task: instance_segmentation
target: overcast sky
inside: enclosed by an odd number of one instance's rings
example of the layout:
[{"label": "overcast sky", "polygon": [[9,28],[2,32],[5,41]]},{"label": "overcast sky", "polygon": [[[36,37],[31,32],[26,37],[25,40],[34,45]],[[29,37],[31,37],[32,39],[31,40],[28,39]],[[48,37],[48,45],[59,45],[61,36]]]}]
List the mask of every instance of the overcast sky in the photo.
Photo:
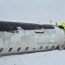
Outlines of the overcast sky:
[{"label": "overcast sky", "polygon": [[10,20],[14,21],[12,20],[19,21],[29,22],[27,21],[32,22],[39,22],[37,21],[44,23],[44,22],[48,22],[50,19],[54,21],[65,21],[65,0],[0,0],[0,20]]}]

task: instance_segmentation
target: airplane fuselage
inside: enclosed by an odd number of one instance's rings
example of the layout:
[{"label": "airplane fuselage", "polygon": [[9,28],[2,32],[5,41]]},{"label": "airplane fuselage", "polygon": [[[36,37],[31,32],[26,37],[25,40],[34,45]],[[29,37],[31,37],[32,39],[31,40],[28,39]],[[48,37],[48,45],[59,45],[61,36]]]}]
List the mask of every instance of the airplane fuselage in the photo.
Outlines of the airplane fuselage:
[{"label": "airplane fuselage", "polygon": [[65,31],[64,30],[59,28],[59,27],[47,24],[45,25],[33,24],[29,24],[23,23],[25,24],[21,23],[15,23],[11,22],[13,23],[9,22],[1,22],[0,25],[0,55],[16,54],[23,53],[33,52],[42,51],[46,51],[56,49],[65,49]]}]

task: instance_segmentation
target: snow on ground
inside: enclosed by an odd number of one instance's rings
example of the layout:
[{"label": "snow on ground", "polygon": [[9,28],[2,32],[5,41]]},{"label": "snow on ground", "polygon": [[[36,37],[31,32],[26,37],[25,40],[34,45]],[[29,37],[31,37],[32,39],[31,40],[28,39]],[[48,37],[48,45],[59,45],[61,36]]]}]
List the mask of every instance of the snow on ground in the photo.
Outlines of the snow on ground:
[{"label": "snow on ground", "polygon": [[53,51],[43,52],[32,53],[30,54],[16,55],[14,55],[8,56],[0,57],[0,65],[65,65],[65,50],[60,51],[56,50]]}]

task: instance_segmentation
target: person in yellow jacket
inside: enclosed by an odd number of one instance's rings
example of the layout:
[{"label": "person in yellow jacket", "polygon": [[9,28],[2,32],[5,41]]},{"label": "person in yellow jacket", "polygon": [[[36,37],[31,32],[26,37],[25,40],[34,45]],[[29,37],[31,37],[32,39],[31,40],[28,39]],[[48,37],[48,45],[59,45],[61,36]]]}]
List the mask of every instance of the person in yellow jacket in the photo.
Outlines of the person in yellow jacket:
[{"label": "person in yellow jacket", "polygon": [[[58,22],[54,23],[61,28],[65,30],[65,23],[63,22],[56,23]],[[52,20],[48,21],[52,24],[53,21]]]},{"label": "person in yellow jacket", "polygon": [[64,22],[60,22],[59,24],[58,22],[58,26],[63,27],[65,31],[65,23]]}]

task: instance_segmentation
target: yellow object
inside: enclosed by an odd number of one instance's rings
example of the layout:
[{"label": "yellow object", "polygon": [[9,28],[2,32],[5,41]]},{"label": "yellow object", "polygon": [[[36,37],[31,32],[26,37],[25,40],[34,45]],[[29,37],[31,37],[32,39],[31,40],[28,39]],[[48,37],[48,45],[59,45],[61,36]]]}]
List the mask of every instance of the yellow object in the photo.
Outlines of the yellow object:
[{"label": "yellow object", "polygon": [[60,22],[59,24],[58,22],[58,26],[62,26],[64,29],[65,31],[65,23],[64,22]]}]

